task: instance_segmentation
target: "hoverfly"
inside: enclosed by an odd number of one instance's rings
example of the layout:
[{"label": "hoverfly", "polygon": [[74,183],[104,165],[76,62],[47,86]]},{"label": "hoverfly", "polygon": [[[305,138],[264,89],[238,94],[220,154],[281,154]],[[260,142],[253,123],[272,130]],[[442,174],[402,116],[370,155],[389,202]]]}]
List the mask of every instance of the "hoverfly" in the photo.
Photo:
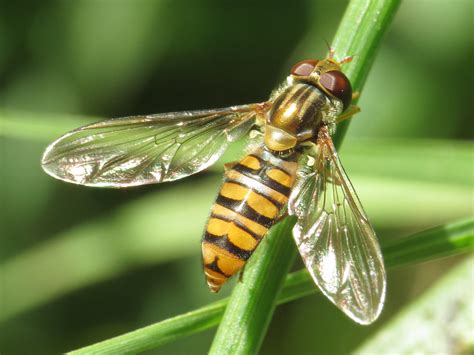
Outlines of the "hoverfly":
[{"label": "hoverfly", "polygon": [[250,132],[258,132],[259,143],[240,161],[226,165],[225,178],[208,220],[202,242],[204,271],[210,291],[217,292],[230,277],[240,271],[269,229],[286,212],[297,217],[293,235],[302,258],[314,281],[325,295],[350,318],[361,324],[370,324],[379,316],[385,299],[386,278],[382,256],[375,233],[341,164],[331,138],[337,123],[358,111],[357,107],[350,105],[352,98],[351,84],[341,70],[341,64],[351,61],[349,57],[337,62],[331,49],[329,56],[322,60],[304,60],[293,66],[285,84],[272,93],[267,102],[199,111],[190,111],[119,118],[87,125],[64,135],[48,146],[42,158],[42,169],[55,178],[80,185],[118,188],[177,180],[206,169],[222,155],[229,144],[242,138]]}]

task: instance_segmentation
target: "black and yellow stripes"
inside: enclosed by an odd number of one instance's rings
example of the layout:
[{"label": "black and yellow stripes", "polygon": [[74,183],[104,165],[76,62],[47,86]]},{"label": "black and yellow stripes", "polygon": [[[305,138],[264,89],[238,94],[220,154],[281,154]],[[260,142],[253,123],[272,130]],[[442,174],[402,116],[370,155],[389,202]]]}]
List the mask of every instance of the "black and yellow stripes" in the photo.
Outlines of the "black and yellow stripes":
[{"label": "black and yellow stripes", "polygon": [[262,149],[259,149],[252,154],[248,155],[226,172],[225,179],[212,210],[202,242],[203,262],[208,284],[212,291],[217,292],[226,280],[242,268],[270,227],[274,224],[288,200],[295,178],[296,162],[285,161]]}]

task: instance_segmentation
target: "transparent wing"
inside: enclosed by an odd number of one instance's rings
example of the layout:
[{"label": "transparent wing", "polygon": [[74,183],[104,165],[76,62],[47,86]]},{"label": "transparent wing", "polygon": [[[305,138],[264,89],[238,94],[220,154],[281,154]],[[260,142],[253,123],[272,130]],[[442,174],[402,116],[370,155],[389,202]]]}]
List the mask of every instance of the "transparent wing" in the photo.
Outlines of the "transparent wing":
[{"label": "transparent wing", "polygon": [[361,324],[370,324],[378,317],[382,309],[385,297],[386,279],[382,255],[375,233],[341,164],[327,129],[322,127],[319,134],[317,149],[313,166],[302,164],[297,183],[289,199],[289,213],[297,217],[297,223],[292,231],[302,258],[314,281],[325,295],[350,318]]},{"label": "transparent wing", "polygon": [[46,172],[54,177],[65,181],[90,186],[123,187],[175,180],[203,170],[214,163],[223,153],[229,144],[245,135],[255,123],[257,110],[261,109],[266,104],[252,104],[221,109],[169,113],[163,114],[128,117],[108,120],[83,127],[66,134],[47,147],[42,159],[42,167]]}]

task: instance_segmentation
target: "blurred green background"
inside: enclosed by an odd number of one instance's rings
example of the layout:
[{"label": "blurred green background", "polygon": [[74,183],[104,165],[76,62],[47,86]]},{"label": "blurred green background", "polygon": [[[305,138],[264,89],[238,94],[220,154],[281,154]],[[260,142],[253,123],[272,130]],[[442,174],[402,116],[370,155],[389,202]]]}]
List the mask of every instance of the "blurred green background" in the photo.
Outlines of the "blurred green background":
[{"label": "blurred green background", "polygon": [[[58,182],[43,173],[38,162],[46,145],[58,135],[85,123],[108,117],[227,106],[266,100],[271,90],[283,80],[294,61],[323,56],[346,6],[346,1],[198,1],[83,1],[2,2],[0,17],[0,138],[1,149],[0,350],[4,354],[60,353],[100,341],[202,306],[229,293],[230,285],[218,296],[208,293],[201,270],[200,251],[201,232],[222,176],[222,165],[180,182],[122,190],[93,189]],[[341,158],[382,241],[473,215],[472,75],[473,41],[471,1],[418,0],[403,2],[379,52],[359,102],[363,111],[354,118],[341,151]],[[411,303],[462,257],[456,257],[390,271],[387,302],[380,321],[368,328],[355,325],[320,295],[311,296],[277,308],[261,353],[348,354],[376,334],[406,305]],[[210,346],[214,329],[173,343],[151,353],[176,354],[204,354]],[[228,161],[237,159],[243,148],[238,146],[225,156]],[[472,296],[473,279],[465,280]]]}]

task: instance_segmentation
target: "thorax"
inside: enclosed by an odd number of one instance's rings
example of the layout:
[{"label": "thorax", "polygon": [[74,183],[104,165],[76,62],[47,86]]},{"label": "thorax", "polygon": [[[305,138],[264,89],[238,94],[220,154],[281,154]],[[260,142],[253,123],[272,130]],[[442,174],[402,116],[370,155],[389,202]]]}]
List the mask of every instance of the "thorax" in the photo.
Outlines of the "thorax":
[{"label": "thorax", "polygon": [[304,83],[295,83],[277,91],[272,100],[272,107],[267,117],[265,129],[265,143],[268,148],[274,151],[285,151],[293,148],[299,143],[310,139],[316,136],[321,125],[325,123],[329,113],[332,117],[335,110],[334,103],[326,94],[315,86]]}]

